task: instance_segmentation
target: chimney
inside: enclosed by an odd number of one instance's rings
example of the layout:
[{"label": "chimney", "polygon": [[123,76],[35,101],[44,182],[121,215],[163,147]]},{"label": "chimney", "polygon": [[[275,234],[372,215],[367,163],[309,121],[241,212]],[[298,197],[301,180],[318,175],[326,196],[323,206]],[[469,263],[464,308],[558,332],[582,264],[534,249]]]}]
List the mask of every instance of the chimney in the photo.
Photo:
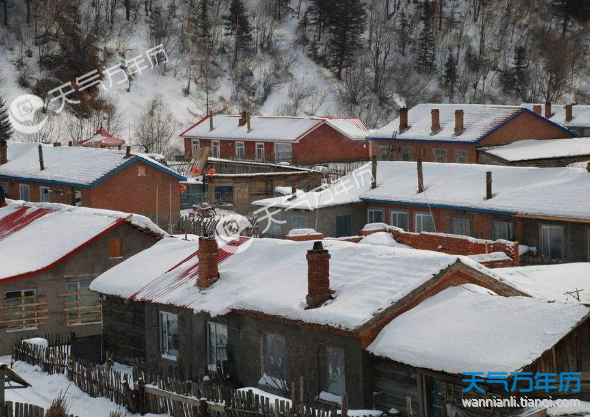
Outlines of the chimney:
[{"label": "chimney", "polygon": [[251,127],[251,120],[250,113],[246,113],[247,125],[247,132],[250,132],[252,130]]},{"label": "chimney", "polygon": [[59,147],[61,146],[61,142],[54,142],[53,145],[53,147]]},{"label": "chimney", "polygon": [[551,118],[552,116],[552,107],[551,102],[546,102],[545,107],[545,115],[544,113],[545,118]]},{"label": "chimney", "polygon": [[207,236],[199,237],[199,247],[198,256],[199,262],[197,284],[198,289],[205,289],[209,287],[219,279],[218,264],[218,247],[216,239],[213,237]]},{"label": "chimney", "polygon": [[418,158],[417,165],[418,185],[418,193],[420,193],[424,192],[423,170],[422,161],[422,160]]},{"label": "chimney", "polygon": [[292,185],[291,188],[291,194],[289,198],[288,199],[289,201],[297,198],[297,189],[296,185]]},{"label": "chimney", "polygon": [[324,249],[321,241],[314,242],[313,249],[308,251],[306,258],[308,262],[308,293],[306,297],[308,308],[312,309],[318,307],[331,298],[329,274],[329,260],[331,257],[327,250]]},{"label": "chimney", "polygon": [[432,109],[431,112],[431,117],[432,121],[431,128],[431,134],[435,134],[441,130],[440,119],[440,110],[438,109]]},{"label": "chimney", "polygon": [[493,197],[492,188],[492,172],[488,172],[490,171],[486,172],[486,200],[488,200],[492,198]]},{"label": "chimney", "polygon": [[210,131],[213,131],[214,129],[213,112],[209,112],[209,117]]},{"label": "chimney", "polygon": [[239,122],[238,124],[240,127],[245,125],[247,122],[247,112],[245,111],[243,111],[239,120]]},{"label": "chimney", "polygon": [[455,127],[454,131],[455,135],[459,135],[465,130],[464,127],[464,111],[462,110],[456,110],[455,113]]},{"label": "chimney", "polygon": [[372,169],[371,188],[371,189],[375,189],[377,185],[376,183],[377,177],[377,157],[376,155],[372,155],[371,157]]},{"label": "chimney", "polygon": [[40,170],[43,171],[45,167],[44,166],[44,162],[42,146],[40,143],[38,146],[39,162],[40,166]]},{"label": "chimney", "polygon": [[125,158],[129,158],[131,155],[131,146],[126,146],[126,149]]},{"label": "chimney", "polygon": [[0,141],[0,165],[7,163],[8,161],[7,153],[8,149],[8,145],[6,140],[2,139]]},{"label": "chimney", "polygon": [[71,147],[73,146],[73,141],[68,141],[68,146]]},{"label": "chimney", "polygon": [[566,105],[565,106],[565,120],[566,122],[570,122],[573,118],[573,104],[568,104]]},{"label": "chimney", "polygon": [[543,114],[542,113],[542,106],[540,105],[534,105],[533,108],[533,112],[539,115]]},{"label": "chimney", "polygon": [[400,118],[399,127],[399,132],[405,131],[409,128],[408,121],[408,110],[405,106],[399,110],[399,120]]},{"label": "chimney", "polygon": [[586,168],[589,173],[590,173],[590,161],[589,163],[588,161],[587,166]]}]

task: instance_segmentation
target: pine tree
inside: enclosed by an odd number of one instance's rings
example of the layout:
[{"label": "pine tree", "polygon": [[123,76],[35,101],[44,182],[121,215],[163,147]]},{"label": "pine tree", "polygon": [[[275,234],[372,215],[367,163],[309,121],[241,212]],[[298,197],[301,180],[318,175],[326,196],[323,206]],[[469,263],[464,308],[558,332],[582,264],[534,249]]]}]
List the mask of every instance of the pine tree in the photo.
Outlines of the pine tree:
[{"label": "pine tree", "polygon": [[9,119],[8,109],[4,100],[1,96],[0,98],[0,141],[8,140],[11,138],[13,131],[12,125]]},{"label": "pine tree", "polygon": [[433,27],[433,18],[434,14],[433,5],[429,0],[425,0],[422,6],[421,20],[422,24],[422,29],[418,40],[417,53],[417,68],[419,72],[430,74],[434,67],[435,55],[435,41]]},{"label": "pine tree", "polygon": [[245,5],[243,0],[232,0],[230,5],[229,12],[224,18],[224,20],[226,35],[233,37],[234,43],[234,58],[233,65],[235,66],[238,58],[239,52],[245,50],[249,49],[252,39],[252,31]]},{"label": "pine tree", "polygon": [[212,24],[209,9],[210,4],[210,0],[201,0],[199,14],[199,18],[196,22],[196,29],[197,43],[201,45],[204,48],[208,50],[211,48],[212,40]]},{"label": "pine tree", "polygon": [[457,68],[455,60],[453,54],[450,52],[448,58],[445,64],[444,74],[443,77],[444,85],[447,89],[450,99],[452,100],[454,96],[454,88],[457,81]]},{"label": "pine tree", "polygon": [[336,69],[336,75],[338,79],[342,79],[342,72],[344,68],[350,66],[354,56],[361,44],[361,37],[363,33],[366,19],[366,12],[364,3],[360,0],[341,0],[333,3],[331,12],[329,15],[328,23],[330,28],[330,38],[328,42],[328,47],[331,65]]},{"label": "pine tree", "polygon": [[305,13],[308,18],[310,26],[315,26],[317,30],[316,39],[320,40],[329,23],[328,24],[329,17],[333,9],[332,8],[333,3],[337,3],[337,0],[312,0],[310,5]]},{"label": "pine tree", "polygon": [[590,0],[551,0],[551,10],[553,15],[561,19],[562,19],[562,37],[566,35],[568,29],[569,23],[573,20],[583,23],[590,20]]},{"label": "pine tree", "polygon": [[523,100],[527,100],[527,92],[530,81],[530,79],[526,62],[526,51],[524,47],[520,46],[515,49],[515,53],[512,66],[505,69],[502,73],[500,79],[500,83],[503,93],[509,96]]}]

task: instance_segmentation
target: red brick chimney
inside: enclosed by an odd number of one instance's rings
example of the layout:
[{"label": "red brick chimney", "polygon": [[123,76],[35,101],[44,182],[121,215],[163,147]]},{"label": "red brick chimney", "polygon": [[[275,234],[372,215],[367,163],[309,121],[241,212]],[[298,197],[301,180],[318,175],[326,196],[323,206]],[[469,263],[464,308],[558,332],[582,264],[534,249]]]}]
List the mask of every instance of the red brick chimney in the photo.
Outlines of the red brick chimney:
[{"label": "red brick chimney", "polygon": [[565,120],[566,122],[570,122],[573,118],[573,104],[568,104],[566,105],[565,106]]},{"label": "red brick chimney", "polygon": [[546,102],[545,107],[545,115],[544,113],[545,118],[551,118],[553,114],[552,113],[552,107],[551,102]]},{"label": "red brick chimney", "polygon": [[312,309],[318,307],[331,298],[329,274],[329,260],[331,257],[327,250],[324,249],[321,240],[314,243],[313,249],[308,251],[306,258],[308,262],[308,293],[306,297],[308,308]]},{"label": "red brick chimney", "polygon": [[539,115],[543,114],[542,113],[542,106],[540,105],[533,105],[533,112]]},{"label": "red brick chimney", "polygon": [[61,146],[61,142],[54,142],[53,145],[53,147],[59,147]]},{"label": "red brick chimney", "polygon": [[199,250],[198,254],[199,264],[197,283],[197,287],[200,289],[206,289],[219,279],[218,264],[218,247],[216,239],[213,237],[204,236],[199,238]]},{"label": "red brick chimney", "polygon": [[8,162],[7,154],[8,146],[7,141],[3,139],[1,139],[0,142],[0,165],[4,164]]},{"label": "red brick chimney", "polygon": [[455,135],[459,135],[465,130],[464,127],[464,111],[462,110],[456,110],[455,113],[455,127],[454,131]]},{"label": "red brick chimney", "polygon": [[401,132],[406,130],[409,128],[408,121],[408,110],[405,106],[399,110],[399,121],[400,119],[399,126],[399,131]]},{"label": "red brick chimney", "polygon": [[432,109],[431,112],[431,117],[432,121],[431,126],[431,134],[435,134],[441,130],[440,119],[440,110],[438,109]]},{"label": "red brick chimney", "polygon": [[246,125],[247,121],[247,112],[245,111],[243,111],[239,120],[239,122],[238,124],[240,127]]}]

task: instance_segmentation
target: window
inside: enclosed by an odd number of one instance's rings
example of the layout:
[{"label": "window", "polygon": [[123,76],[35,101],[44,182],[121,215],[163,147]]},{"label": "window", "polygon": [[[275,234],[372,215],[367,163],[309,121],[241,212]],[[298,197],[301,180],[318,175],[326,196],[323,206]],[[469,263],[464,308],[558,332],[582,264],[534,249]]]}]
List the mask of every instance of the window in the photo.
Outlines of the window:
[{"label": "window", "polygon": [[194,157],[195,152],[200,148],[200,141],[197,139],[192,139],[191,143],[191,147]]},{"label": "window", "polygon": [[430,377],[425,377],[426,392],[427,402],[427,415],[434,417],[441,417],[446,415],[445,410],[445,405],[446,401],[445,398],[445,394],[443,391],[443,385],[440,380]]},{"label": "window", "polygon": [[468,163],[468,151],[466,150],[455,150],[455,162],[458,163]]},{"label": "window", "polygon": [[265,152],[264,143],[256,143],[256,160],[257,160],[261,161],[265,159]]},{"label": "window", "polygon": [[220,361],[221,365],[228,360],[226,349],[228,338],[227,326],[222,324],[210,322],[208,324],[208,358],[209,370],[213,372],[217,371],[217,366]]},{"label": "window", "polygon": [[492,221],[492,234],[493,234],[492,238],[495,240],[502,239],[512,241],[514,241],[514,226],[512,222],[504,221]]},{"label": "window", "polygon": [[409,229],[409,216],[407,211],[390,211],[390,223],[391,225],[402,229],[406,231],[410,230]]},{"label": "window", "polygon": [[307,227],[307,219],[305,216],[293,215],[292,218],[292,229],[303,229]]},{"label": "window", "polygon": [[402,147],[401,150],[401,160],[404,161],[412,161],[413,159],[413,148],[409,147]]},{"label": "window", "polygon": [[123,256],[122,247],[122,238],[113,238],[108,241],[108,245],[109,257],[112,258],[120,258]]},{"label": "window", "polygon": [[94,293],[89,290],[90,281],[82,281],[78,282],[72,282],[66,283],[66,294],[64,307],[67,309],[67,325],[80,325],[85,324],[100,323],[102,319],[101,312],[101,306],[98,294]]},{"label": "window", "polygon": [[336,237],[342,237],[351,236],[352,232],[351,219],[351,215],[340,215],[336,217]]},{"label": "window", "polygon": [[226,203],[230,204],[233,203],[234,191],[233,186],[216,186],[215,189],[215,202],[218,203]]},{"label": "window", "polygon": [[0,188],[2,188],[5,194],[6,199],[7,198],[9,197],[10,183],[6,181],[2,181],[1,183],[0,181]]},{"label": "window", "polygon": [[160,325],[161,347],[162,356],[166,358],[176,360],[178,353],[179,346],[178,327],[178,316],[175,314],[167,312],[160,312]]},{"label": "window", "polygon": [[218,140],[214,140],[210,143],[212,143],[211,156],[214,157],[219,158],[220,156],[220,143]]},{"label": "window", "polygon": [[147,176],[146,172],[146,168],[145,166],[140,164],[140,165],[137,166],[138,177],[143,177]]},{"label": "window", "polygon": [[378,160],[384,161],[389,160],[390,148],[387,146],[378,146],[377,148],[378,156]]},{"label": "window", "polygon": [[236,157],[240,159],[243,159],[245,155],[245,149],[244,142],[237,142],[235,143],[236,149]]},{"label": "window", "polygon": [[286,384],[287,376],[287,365],[285,359],[286,342],[284,336],[268,333],[263,336],[262,345],[263,343],[263,375],[260,382],[277,388],[284,388],[283,385]]},{"label": "window", "polygon": [[19,190],[20,200],[26,201],[30,201],[30,189],[29,185],[25,184],[19,184]]},{"label": "window", "polygon": [[442,163],[446,163],[447,161],[447,150],[438,148],[439,149],[433,149],[433,152],[434,162]]},{"label": "window", "polygon": [[49,187],[41,186],[40,185],[39,190],[40,197],[39,201],[49,203],[51,202],[51,191]]},{"label": "window", "polygon": [[416,233],[427,232],[435,232],[434,221],[432,215],[429,213],[415,213],[415,217],[414,219],[415,223],[414,227]]},{"label": "window", "polygon": [[541,254],[544,259],[549,260],[564,260],[564,227],[560,226],[542,225],[541,228]]},{"label": "window", "polygon": [[324,370],[325,386],[324,390],[334,395],[341,396],[345,391],[345,374],[344,353],[343,349],[334,347],[326,347],[326,354],[324,360],[325,369]]},{"label": "window", "polygon": [[40,319],[39,314],[40,312],[37,307],[38,302],[35,289],[26,289],[24,290],[13,290],[4,292],[6,300],[5,307],[4,316],[7,323],[6,326],[7,331],[16,331],[37,329]]},{"label": "window", "polygon": [[276,158],[277,162],[284,161],[290,161],[292,158],[292,148],[291,144],[287,144],[277,143],[275,146]]},{"label": "window", "polygon": [[381,209],[368,209],[367,212],[367,223],[382,223],[383,221],[383,210]]},{"label": "window", "polygon": [[451,216],[451,234],[467,236],[472,236],[472,222],[471,217],[465,216]]}]

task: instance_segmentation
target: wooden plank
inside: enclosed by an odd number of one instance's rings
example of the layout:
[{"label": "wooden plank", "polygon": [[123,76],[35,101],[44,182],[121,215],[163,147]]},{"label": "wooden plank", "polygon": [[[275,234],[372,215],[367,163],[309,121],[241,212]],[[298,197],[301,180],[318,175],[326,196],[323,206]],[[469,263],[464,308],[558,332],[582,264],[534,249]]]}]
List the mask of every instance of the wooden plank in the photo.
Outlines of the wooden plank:
[{"label": "wooden plank", "polygon": [[96,292],[95,292],[88,290],[82,290],[84,291],[69,292],[57,294],[57,297],[64,297],[76,295],[95,295],[97,299],[98,298],[99,298]]},{"label": "wooden plank", "polygon": [[166,399],[179,402],[190,405],[196,406],[200,403],[198,399],[167,391],[166,390],[149,385],[145,385],[145,390],[146,394],[148,394],[160,397]]},{"label": "wooden plank", "polygon": [[[24,318],[20,319],[6,320],[0,321],[0,325],[19,322],[19,323],[26,322],[42,320],[48,319],[50,317],[48,316],[36,316],[38,317]],[[40,312],[42,313],[47,313],[47,310],[43,311]]]}]

